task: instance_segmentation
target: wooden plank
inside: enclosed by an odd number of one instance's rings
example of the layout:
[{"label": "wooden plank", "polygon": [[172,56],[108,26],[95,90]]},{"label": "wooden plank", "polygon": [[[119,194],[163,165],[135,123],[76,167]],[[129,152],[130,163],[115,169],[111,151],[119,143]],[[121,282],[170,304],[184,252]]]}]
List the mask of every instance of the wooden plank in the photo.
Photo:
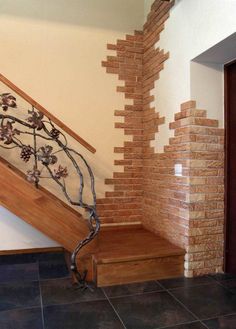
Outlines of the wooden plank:
[{"label": "wooden plank", "polygon": [[168,241],[143,228],[139,228],[135,229],[122,229],[114,231],[101,231],[98,238],[99,242],[99,249],[95,256],[97,263],[103,263],[126,262],[132,260],[137,260],[150,259],[158,257],[163,257],[171,255],[175,255],[177,256],[186,254],[184,250],[172,244]]},{"label": "wooden plank", "polygon": [[[0,179],[1,183],[0,196],[0,203],[5,207],[31,225],[57,242],[69,251],[73,251],[78,242],[86,237],[89,231],[85,221],[82,218],[76,211],[70,209],[70,207],[64,207],[60,200],[55,200],[55,197],[41,189],[37,189],[31,184],[4,164],[5,163],[0,162]],[[83,248],[81,255],[92,253],[97,242],[95,241]]]},{"label": "wooden plank", "polygon": [[26,254],[43,253],[59,253],[64,251],[64,248],[62,247],[48,247],[46,248],[36,248],[24,249],[0,250],[0,256],[10,255],[14,255],[19,254],[17,255]]},{"label": "wooden plank", "polygon": [[97,285],[98,287],[115,285],[132,283],[145,281],[152,280],[156,280],[176,277],[183,276],[184,272],[184,256],[169,256],[171,257],[166,257],[126,262],[122,262],[109,264],[97,264]]},{"label": "wooden plank", "polygon": [[84,147],[92,153],[96,153],[96,149],[87,142],[61,121],[33,99],[28,95],[9,80],[4,76],[0,73],[0,81],[10,88],[11,89],[17,94],[33,106],[39,111],[43,113],[50,119],[58,126],[77,141]]}]

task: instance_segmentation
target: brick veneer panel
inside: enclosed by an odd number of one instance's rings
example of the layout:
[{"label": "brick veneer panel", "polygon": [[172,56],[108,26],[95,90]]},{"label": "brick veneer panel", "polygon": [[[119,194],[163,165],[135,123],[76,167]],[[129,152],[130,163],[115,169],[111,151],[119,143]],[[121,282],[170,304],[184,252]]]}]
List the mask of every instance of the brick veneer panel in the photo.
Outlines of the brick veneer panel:
[{"label": "brick veneer panel", "polygon": [[[223,147],[224,130],[217,127],[219,121],[207,118],[206,110],[197,109],[194,100],[182,104],[180,112],[176,113],[174,122],[170,123],[170,129],[174,129],[174,136],[161,154],[156,153],[150,142],[154,140],[159,126],[164,123],[165,118],[159,116],[152,104],[155,99],[152,93],[155,83],[164,67],[164,62],[169,58],[169,54],[155,46],[159,39],[173,3],[156,0],[153,4],[142,32],[137,31],[132,35],[127,35],[125,40],[118,40],[116,44],[108,44],[108,49],[114,51],[116,55],[110,56],[102,64],[108,73],[118,75],[119,80],[123,81],[123,85],[117,87],[117,92],[124,93],[125,97],[133,102],[114,113],[117,118],[122,117],[124,121],[115,123],[115,128],[124,130],[124,135],[132,137],[120,147],[115,147],[113,152],[123,154],[123,159],[115,161],[115,165],[123,166],[123,172],[115,172],[112,178],[106,180],[106,184],[114,185],[114,192],[106,192],[105,198],[98,200],[98,209],[103,223],[140,221],[149,229],[166,238],[177,245],[186,249],[185,272],[186,276],[191,276],[220,271],[223,263],[224,190],[223,163],[224,156]],[[183,177],[174,176],[174,166],[177,162],[183,165]]]},{"label": "brick veneer panel", "polygon": [[163,63],[169,57],[163,50],[155,49],[155,43],[159,40],[159,36],[164,27],[164,22],[168,17],[168,13],[172,4],[158,0],[153,5],[147,21],[142,31],[137,31],[132,35],[126,35],[125,40],[117,40],[116,44],[108,44],[106,48],[115,52],[114,56],[107,56],[107,60],[102,62],[102,66],[106,68],[107,73],[118,75],[119,80],[123,81],[123,85],[117,87],[117,92],[124,93],[125,98],[129,100],[129,104],[125,105],[124,109],[119,110],[115,110],[115,117],[122,117],[123,122],[115,122],[115,128],[124,130],[124,135],[130,138],[120,147],[115,147],[113,152],[123,154],[123,159],[119,160],[115,160],[114,164],[118,166],[123,166],[123,172],[115,172],[112,178],[105,180],[105,183],[114,186],[114,192],[106,192],[105,198],[98,200],[98,210],[102,223],[138,222],[142,221],[143,176],[143,160],[144,154],[154,153],[150,148],[150,140],[155,139],[155,134],[158,130],[158,125],[163,123],[164,121],[154,109],[150,108],[150,103],[155,99],[150,94],[150,90],[154,88],[154,82],[159,77],[159,73],[163,68]]},{"label": "brick veneer panel", "polygon": [[[165,237],[177,245],[186,248],[185,274],[190,277],[222,270],[223,260],[224,198],[224,130],[218,127],[218,121],[206,118],[206,111],[197,109],[194,101],[182,104],[180,112],[175,115],[175,121],[170,124],[170,128],[175,130],[174,137],[170,139],[170,144],[166,146],[163,154],[154,154],[144,161],[144,175],[145,179],[143,211],[143,222],[146,227]],[[174,167],[175,163],[181,163],[183,167],[183,177],[174,176]]]},{"label": "brick veneer panel", "polygon": [[123,155],[123,160],[115,160],[114,164],[118,166],[123,166],[123,172],[114,172],[113,177],[105,180],[105,183],[114,186],[114,192],[106,192],[105,198],[98,200],[98,212],[103,223],[138,222],[142,221],[142,181],[143,177],[142,168],[142,149],[143,145],[142,140],[143,128],[142,119],[143,101],[142,80],[143,48],[143,31],[137,31],[132,35],[126,35],[125,40],[117,40],[116,44],[108,44],[107,48],[116,52],[115,56],[107,56],[107,60],[102,62],[102,66],[106,68],[107,73],[117,74],[120,81],[123,81],[123,85],[117,87],[117,92],[123,93],[125,98],[129,100],[129,104],[120,110],[115,110],[114,114],[116,118],[123,117],[123,122],[115,122],[115,128],[123,130],[125,135],[130,137],[121,147],[114,147],[114,153],[118,153]]}]

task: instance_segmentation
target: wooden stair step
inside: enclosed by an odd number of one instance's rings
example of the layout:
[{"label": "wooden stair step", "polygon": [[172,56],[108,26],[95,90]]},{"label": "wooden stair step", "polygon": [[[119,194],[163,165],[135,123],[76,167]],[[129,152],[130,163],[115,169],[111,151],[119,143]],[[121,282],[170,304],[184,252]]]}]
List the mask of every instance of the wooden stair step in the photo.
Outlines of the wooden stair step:
[{"label": "wooden stair step", "polygon": [[94,255],[95,280],[98,286],[114,285],[166,278],[175,277],[183,275],[184,269],[184,250],[172,244],[166,240],[143,228],[132,229],[122,229],[115,231],[102,231],[98,238],[98,250]]}]

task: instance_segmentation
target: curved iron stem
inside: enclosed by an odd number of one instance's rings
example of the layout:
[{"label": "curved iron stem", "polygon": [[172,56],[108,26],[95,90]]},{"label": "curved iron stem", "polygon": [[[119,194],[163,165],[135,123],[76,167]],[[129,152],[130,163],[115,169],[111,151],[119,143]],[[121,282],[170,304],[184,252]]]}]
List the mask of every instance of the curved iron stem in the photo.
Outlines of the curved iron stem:
[{"label": "curved iron stem", "polygon": [[[46,168],[49,174],[49,178],[53,179],[61,189],[66,199],[71,205],[80,207],[86,210],[89,215],[88,222],[89,234],[81,241],[79,241],[72,254],[71,259],[71,269],[77,279],[78,287],[84,289],[88,287],[86,280],[86,276],[87,272],[80,273],[78,269],[78,264],[77,260],[80,250],[93,240],[97,235],[100,229],[100,221],[96,211],[96,202],[95,181],[93,173],[91,168],[83,156],[78,152],[69,147],[67,139],[64,133],[57,129],[50,119],[46,117],[47,121],[42,118],[45,117],[32,106],[32,110],[27,112],[32,115],[24,121],[14,116],[6,114],[0,114],[1,142],[8,141],[4,144],[13,144],[13,146],[6,146],[0,145],[0,147],[7,149],[19,148],[21,151],[21,157],[24,157],[24,161],[28,161],[32,154],[34,158],[34,169],[28,172],[38,188],[38,181],[42,178],[40,175],[43,169],[39,170],[39,165],[41,162],[42,168]],[[55,154],[63,151],[71,162],[75,169],[80,181],[79,189],[78,200],[73,200],[68,193],[65,181],[61,181],[62,173],[57,174],[52,170],[50,166],[57,161]],[[79,157],[82,162],[85,166],[90,178],[90,185],[93,201],[91,205],[83,201],[84,183],[84,179],[82,171],[73,154]],[[37,138],[55,142],[59,146],[59,150],[52,152],[52,148],[50,145],[37,149]],[[20,138],[21,135],[33,135],[33,145],[25,145]],[[29,131],[13,130],[13,123],[17,123],[29,129]],[[43,131],[46,135],[36,132],[38,130]],[[11,133],[10,143],[9,141],[8,133]],[[6,125],[4,127],[4,120],[8,120]],[[60,170],[65,168],[59,166]],[[50,125],[49,130],[46,125]],[[63,141],[59,138],[63,136]],[[18,137],[15,136],[17,133]]]}]

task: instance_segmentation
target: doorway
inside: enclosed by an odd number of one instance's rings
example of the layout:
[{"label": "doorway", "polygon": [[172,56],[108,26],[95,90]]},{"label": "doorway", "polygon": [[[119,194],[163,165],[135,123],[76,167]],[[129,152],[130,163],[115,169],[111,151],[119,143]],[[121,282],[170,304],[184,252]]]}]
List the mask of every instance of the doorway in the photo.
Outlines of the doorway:
[{"label": "doorway", "polygon": [[225,116],[226,138],[226,162],[225,166],[226,186],[226,197],[225,206],[226,212],[226,221],[225,266],[225,272],[229,273],[236,274],[236,61],[229,64],[225,65]]}]

